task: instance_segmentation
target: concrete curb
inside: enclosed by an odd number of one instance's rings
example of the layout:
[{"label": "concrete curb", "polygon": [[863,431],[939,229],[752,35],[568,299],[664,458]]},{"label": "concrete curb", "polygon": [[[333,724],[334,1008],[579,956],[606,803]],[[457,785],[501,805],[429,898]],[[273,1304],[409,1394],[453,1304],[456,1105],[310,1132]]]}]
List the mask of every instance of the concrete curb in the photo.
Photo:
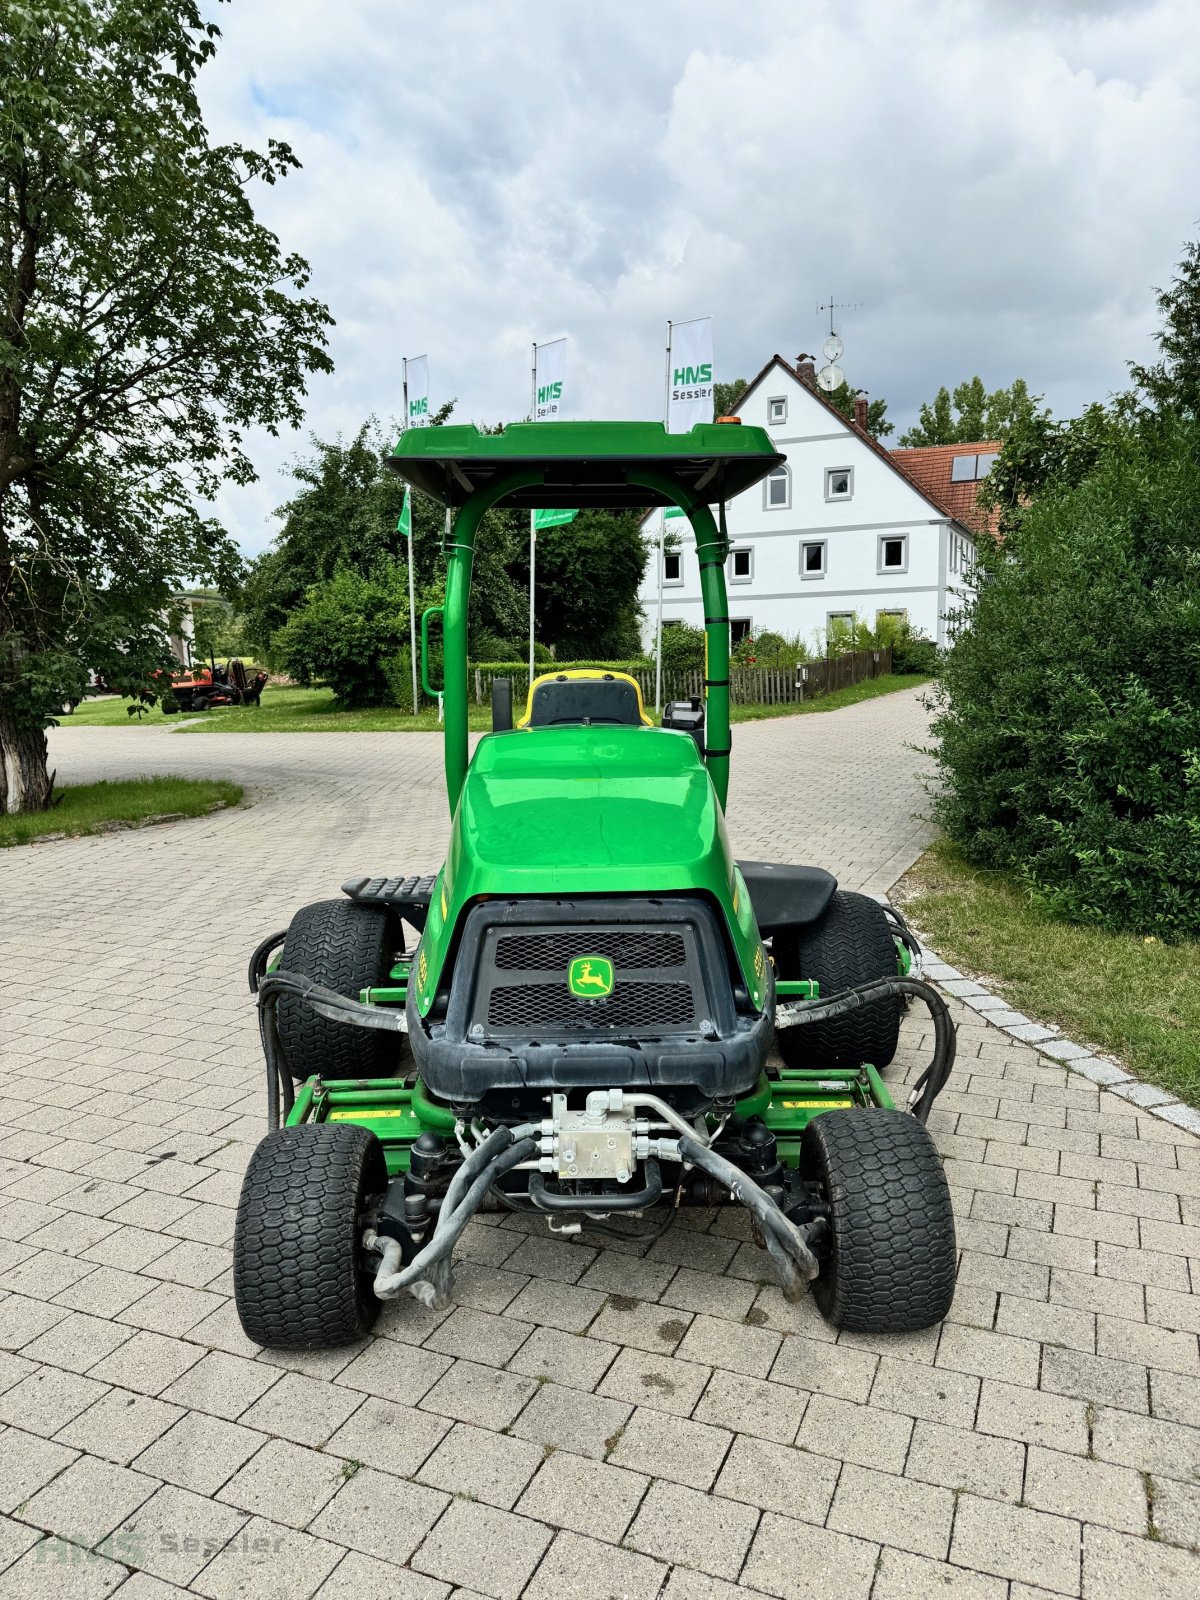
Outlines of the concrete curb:
[{"label": "concrete curb", "polygon": [[923,975],[1009,1037],[1030,1045],[1040,1054],[1108,1090],[1152,1115],[1200,1136],[1200,1111],[1187,1105],[1160,1088],[1140,1082],[1115,1061],[1063,1036],[1056,1027],[1042,1025],[1011,1009],[1009,1003],[941,959],[935,951],[922,943]]}]

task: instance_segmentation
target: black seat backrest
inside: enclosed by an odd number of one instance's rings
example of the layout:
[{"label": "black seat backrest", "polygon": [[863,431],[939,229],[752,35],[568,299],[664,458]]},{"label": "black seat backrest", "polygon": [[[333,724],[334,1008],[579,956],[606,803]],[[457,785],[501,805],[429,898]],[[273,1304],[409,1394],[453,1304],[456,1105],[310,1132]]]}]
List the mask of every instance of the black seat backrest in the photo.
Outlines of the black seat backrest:
[{"label": "black seat backrest", "polygon": [[586,679],[559,677],[535,685],[529,726],[538,727],[582,723],[640,726],[642,722],[636,688],[629,682],[607,675],[602,678]]}]

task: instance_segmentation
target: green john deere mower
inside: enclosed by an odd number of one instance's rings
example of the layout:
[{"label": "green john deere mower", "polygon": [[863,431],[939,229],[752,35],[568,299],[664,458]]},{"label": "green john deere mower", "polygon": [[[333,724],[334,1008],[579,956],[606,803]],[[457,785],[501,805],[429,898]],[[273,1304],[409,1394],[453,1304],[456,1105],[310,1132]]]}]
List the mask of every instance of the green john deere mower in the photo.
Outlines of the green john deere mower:
[{"label": "green john deere mower", "polygon": [[[249,966],[266,1060],[270,1130],[252,1156],[240,1199],[235,1240],[235,1297],[244,1331],[262,1345],[309,1349],[364,1336],[383,1301],[408,1293],[438,1309],[451,1302],[453,1246],[481,1207],[542,1217],[553,1234],[655,1239],[684,1206],[742,1205],[787,1299],[810,1293],[831,1324],[858,1331],[912,1331],[944,1318],[953,1294],[957,1250],[948,1188],[925,1120],[953,1065],[955,1034],[944,1000],[918,976],[916,942],[895,910],[844,890],[821,868],[735,860],[724,824],[730,753],[725,504],[782,462],[763,430],[720,423],[669,436],[658,423],[515,424],[496,436],[457,426],[406,432],[389,463],[406,482],[448,507],[443,632],[446,779],[451,821],[448,857],[436,877],[388,870],[345,883],[341,897],[306,906],[255,951]],[[482,515],[491,507],[679,507],[691,521],[700,565],[707,646],[704,701],[669,705],[659,728],[645,714],[636,682],[617,673],[551,673],[535,681],[516,727],[508,682],[493,689],[493,728],[468,760],[467,616],[474,540]],[[898,1110],[880,1073],[894,1058],[902,1009],[919,1000],[933,1017],[931,1060]]]}]

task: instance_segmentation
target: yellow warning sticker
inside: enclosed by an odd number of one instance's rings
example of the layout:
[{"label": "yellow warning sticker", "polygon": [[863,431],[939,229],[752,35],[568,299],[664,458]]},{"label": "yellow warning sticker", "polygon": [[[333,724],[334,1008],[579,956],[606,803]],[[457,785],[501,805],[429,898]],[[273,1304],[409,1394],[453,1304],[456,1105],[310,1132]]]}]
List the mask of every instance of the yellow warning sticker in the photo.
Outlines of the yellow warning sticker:
[{"label": "yellow warning sticker", "polygon": [[853,1101],[848,1099],[799,1100],[785,1100],[780,1103],[784,1109],[822,1109],[849,1108],[853,1105]]},{"label": "yellow warning sticker", "polygon": [[376,1109],[364,1108],[360,1111],[331,1111],[325,1120],[333,1122],[348,1122],[402,1118],[412,1114],[404,1108],[392,1109],[384,1108]]}]

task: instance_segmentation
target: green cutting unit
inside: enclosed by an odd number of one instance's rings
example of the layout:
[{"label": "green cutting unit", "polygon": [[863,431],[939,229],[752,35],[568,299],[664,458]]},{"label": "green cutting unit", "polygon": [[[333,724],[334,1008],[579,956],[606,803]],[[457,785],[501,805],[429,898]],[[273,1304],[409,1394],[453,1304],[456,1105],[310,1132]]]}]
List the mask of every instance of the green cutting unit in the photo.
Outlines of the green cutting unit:
[{"label": "green cutting unit", "polygon": [[[267,1065],[269,1131],[251,1158],[239,1203],[234,1254],[236,1304],[247,1336],[266,1346],[308,1349],[362,1338],[383,1301],[407,1293],[438,1309],[451,1303],[453,1246],[482,1207],[541,1217],[554,1235],[655,1240],[682,1206],[742,1205],[787,1299],[810,1293],[834,1326],[869,1332],[919,1329],[944,1318],[953,1297],[957,1247],[947,1184],[925,1120],[953,1065],[955,1038],[946,1003],[918,974],[919,945],[895,909],[845,890],[821,867],[736,860],[724,820],[731,754],[725,504],[782,463],[765,431],[726,421],[672,436],[656,423],[516,424],[493,436],[462,425],[407,431],[388,462],[403,480],[448,508],[443,643],[448,855],[437,875],[388,870],[344,883],[341,897],[306,906],[255,951],[249,967]],[[646,715],[636,681],[617,672],[551,672],[534,681],[516,726],[507,679],[493,686],[493,732],[468,748],[468,606],[476,533],[487,510],[496,508],[679,508],[691,522],[700,567],[706,643],[704,700],[668,705],[660,727]],[[933,1017],[931,1060],[898,1110],[881,1075],[895,1055],[902,1010],[919,1000]]]}]

